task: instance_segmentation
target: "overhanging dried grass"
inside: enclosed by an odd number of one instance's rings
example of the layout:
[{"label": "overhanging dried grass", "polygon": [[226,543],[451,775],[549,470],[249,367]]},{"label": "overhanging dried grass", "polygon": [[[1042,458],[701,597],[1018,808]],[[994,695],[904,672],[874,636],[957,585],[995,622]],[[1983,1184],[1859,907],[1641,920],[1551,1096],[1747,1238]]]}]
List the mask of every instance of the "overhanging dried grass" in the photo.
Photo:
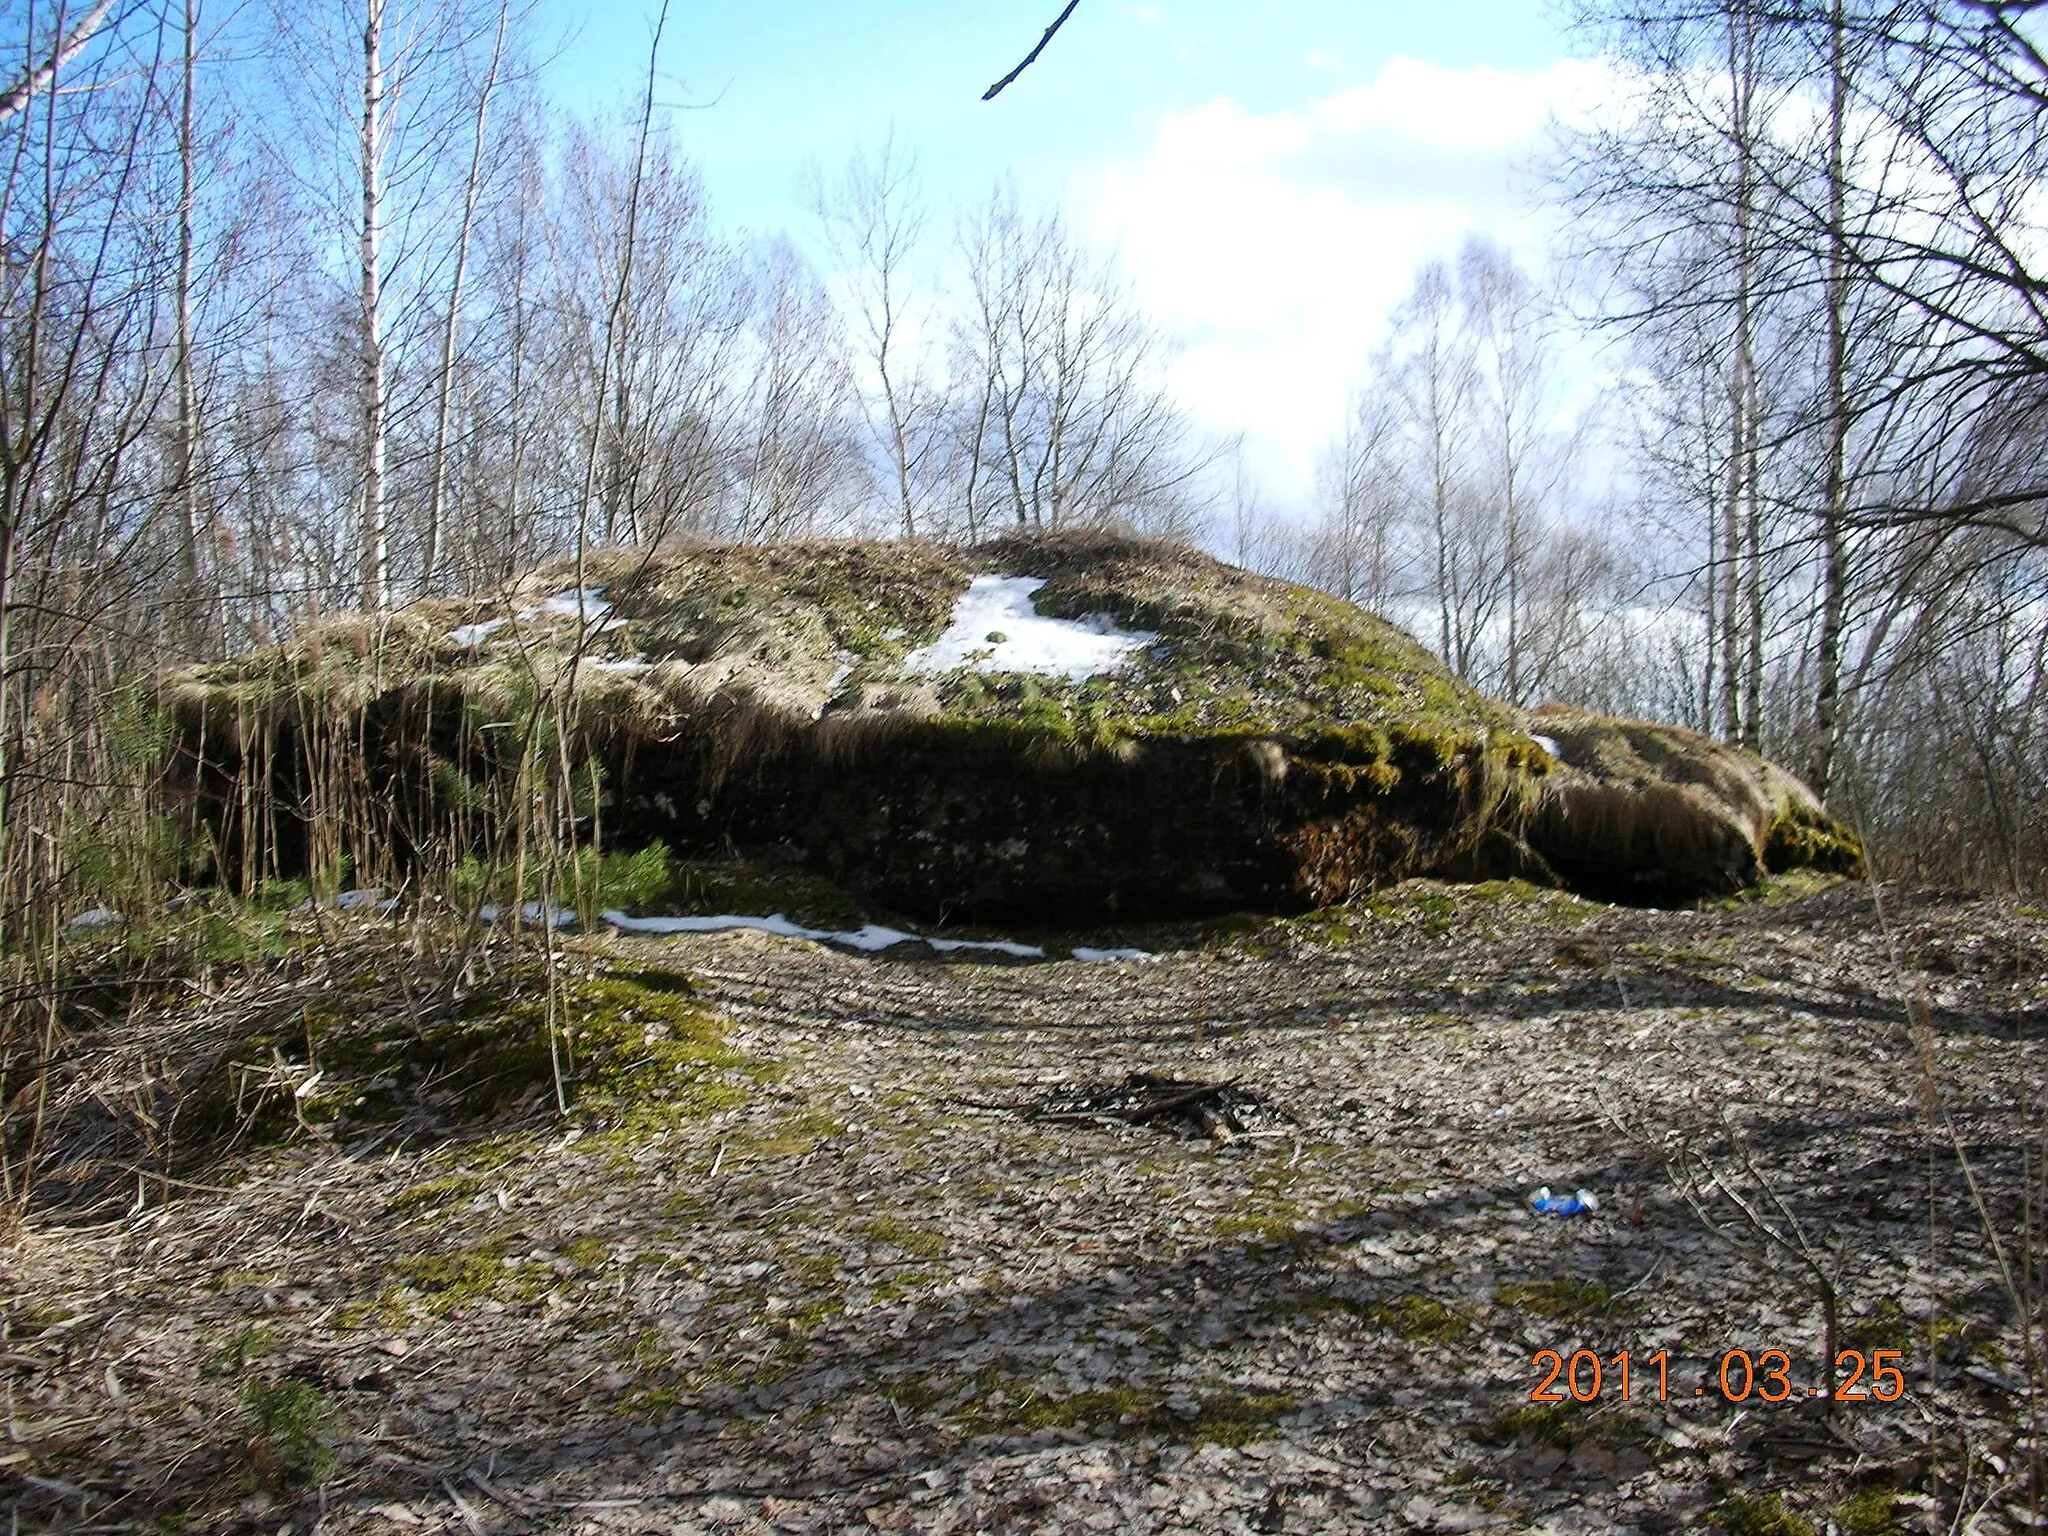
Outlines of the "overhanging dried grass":
[{"label": "overhanging dried grass", "polygon": [[1558,742],[1560,762],[1541,784],[1528,824],[1529,847],[1569,883],[1584,889],[1654,900],[1671,893],[1730,894],[1753,884],[1779,862],[1772,855],[1790,836],[1805,835],[1814,856],[1787,861],[1843,868],[1855,862],[1855,847],[1804,785],[1762,758],[1675,726],[1619,719],[1551,706],[1531,716],[1530,728]]}]

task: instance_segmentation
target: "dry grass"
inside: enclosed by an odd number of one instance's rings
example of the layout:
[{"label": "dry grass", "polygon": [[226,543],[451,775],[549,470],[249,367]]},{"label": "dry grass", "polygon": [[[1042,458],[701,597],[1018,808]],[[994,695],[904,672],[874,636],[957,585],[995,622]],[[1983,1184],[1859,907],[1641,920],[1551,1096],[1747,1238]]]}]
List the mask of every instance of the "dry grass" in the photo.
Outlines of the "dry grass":
[{"label": "dry grass", "polygon": [[1558,742],[1561,762],[1540,788],[1527,828],[1531,850],[1572,884],[1654,901],[1672,894],[1729,894],[1753,885],[1768,871],[1800,864],[1839,869],[1853,868],[1858,857],[1852,839],[1832,822],[1806,787],[1764,759],[1679,727],[1626,720],[1552,706],[1530,716],[1530,728]]}]

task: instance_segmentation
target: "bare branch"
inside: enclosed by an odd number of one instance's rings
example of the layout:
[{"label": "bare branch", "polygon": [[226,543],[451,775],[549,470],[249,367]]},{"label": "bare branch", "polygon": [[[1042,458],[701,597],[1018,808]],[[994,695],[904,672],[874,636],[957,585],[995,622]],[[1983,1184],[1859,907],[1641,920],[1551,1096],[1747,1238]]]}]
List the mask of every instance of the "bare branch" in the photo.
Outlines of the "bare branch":
[{"label": "bare branch", "polygon": [[1038,43],[1019,64],[987,90],[982,98],[984,102],[992,100],[1017,79],[1034,64],[1062,27],[1078,7],[1079,0],[1070,0],[1059,16],[1046,30]]},{"label": "bare branch", "polygon": [[103,27],[114,6],[114,0],[99,0],[68,33],[57,38],[48,58],[17,80],[0,95],[0,124],[24,110],[38,92],[47,88],[62,68],[87,46]]}]

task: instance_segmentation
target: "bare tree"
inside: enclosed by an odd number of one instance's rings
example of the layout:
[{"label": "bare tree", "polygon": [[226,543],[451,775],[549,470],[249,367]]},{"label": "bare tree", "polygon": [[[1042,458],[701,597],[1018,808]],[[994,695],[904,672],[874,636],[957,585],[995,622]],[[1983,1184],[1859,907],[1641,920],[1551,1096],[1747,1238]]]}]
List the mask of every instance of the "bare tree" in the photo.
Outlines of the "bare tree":
[{"label": "bare tree", "polygon": [[1552,319],[1546,298],[1505,249],[1476,238],[1461,251],[1458,275],[1463,314],[1472,337],[1474,406],[1486,458],[1491,461],[1488,491],[1501,523],[1502,564],[1500,689],[1509,700],[1524,702],[1523,619],[1529,566],[1541,538],[1544,510],[1569,459],[1570,434],[1560,419],[1561,407],[1556,395]]},{"label": "bare tree", "polygon": [[393,508],[394,474],[411,469],[393,458],[398,412],[409,414],[416,401],[394,397],[394,384],[411,369],[414,349],[444,329],[430,325],[428,307],[442,234],[452,229],[457,245],[467,242],[470,219],[441,219],[452,197],[448,166],[465,162],[448,152],[487,112],[480,99],[496,87],[496,70],[474,71],[465,62],[486,51],[478,36],[495,36],[501,7],[484,12],[469,0],[349,0],[338,8],[276,7],[279,39],[292,70],[275,104],[270,133],[276,154],[350,242],[352,256],[350,347],[357,479],[353,490],[358,600],[373,610],[388,605],[393,590],[394,534]]},{"label": "bare tree", "polygon": [[1482,512],[1472,484],[1474,360],[1469,333],[1463,324],[1452,274],[1443,262],[1430,262],[1420,270],[1410,294],[1394,316],[1391,342],[1380,367],[1396,402],[1405,445],[1403,457],[1411,514],[1419,521],[1426,552],[1427,590],[1437,621],[1439,654],[1462,675],[1470,671],[1490,605],[1488,589],[1494,574],[1469,556]]},{"label": "bare tree", "polygon": [[25,29],[29,57],[10,85],[0,92],[0,125],[24,111],[38,93],[54,89],[60,72],[70,65],[98,38],[113,16],[116,0],[96,0],[84,14],[74,19],[67,17],[61,4],[55,12],[47,39],[39,39],[31,29]]},{"label": "bare tree", "polygon": [[[580,427],[578,458],[587,439],[598,443],[599,469],[587,515],[593,540],[643,544],[677,532],[715,536],[720,509],[737,479],[743,402],[751,372],[745,338],[754,298],[743,260],[712,233],[699,177],[662,124],[650,121],[646,138],[627,159],[589,129],[571,134],[565,206],[549,231],[556,284],[550,307],[563,328],[556,381],[571,391],[562,406],[578,423],[598,422],[594,440]],[[572,507],[584,506],[579,487],[568,496]]]},{"label": "bare tree", "polygon": [[960,396],[971,401],[968,495],[989,515],[997,513],[1018,527],[1048,529],[1110,520],[1185,536],[1202,516],[1198,486],[1213,455],[1200,451],[1162,379],[1165,347],[1109,264],[1083,250],[1056,215],[1031,218],[1005,190],[962,233],[971,308],[955,334]]},{"label": "bare tree", "polygon": [[1361,605],[1384,613],[1395,596],[1398,525],[1402,512],[1398,455],[1399,425],[1394,397],[1385,389],[1369,387],[1354,393],[1340,440],[1325,453],[1317,474],[1322,513],[1311,539],[1307,565],[1309,578],[1322,588]]},{"label": "bare tree", "polygon": [[753,333],[754,375],[747,401],[752,424],[739,466],[740,484],[736,504],[721,531],[742,540],[758,542],[813,535],[857,479],[859,459],[852,413],[852,389],[833,310],[794,252],[786,243],[769,251]]},{"label": "bare tree", "polygon": [[1827,323],[1826,394],[1826,464],[1821,511],[1822,585],[1816,655],[1814,738],[1807,770],[1814,790],[1825,797],[1832,778],[1840,728],[1840,697],[1843,637],[1848,607],[1848,456],[1851,425],[1849,399],[1849,311],[1847,141],[1849,78],[1845,0],[1831,0],[1828,22],[1827,215],[1825,306]]},{"label": "bare tree", "polygon": [[470,156],[457,222],[456,238],[443,320],[429,494],[422,561],[421,590],[434,591],[440,574],[448,492],[448,454],[455,390],[455,358],[461,326],[471,244],[485,178],[490,126],[490,109],[504,69],[508,36],[513,17],[512,0],[498,0],[488,57],[474,91]]},{"label": "bare tree", "polygon": [[[848,294],[851,321],[869,377],[864,409],[903,538],[914,538],[928,522],[924,510],[940,491],[946,429],[944,397],[931,375],[927,347],[937,322],[929,294],[930,277],[915,270],[929,224],[920,196],[914,163],[898,151],[892,134],[872,158],[857,153],[836,180],[813,187],[811,203],[824,228]],[[921,295],[915,286],[922,277],[928,291]]]}]

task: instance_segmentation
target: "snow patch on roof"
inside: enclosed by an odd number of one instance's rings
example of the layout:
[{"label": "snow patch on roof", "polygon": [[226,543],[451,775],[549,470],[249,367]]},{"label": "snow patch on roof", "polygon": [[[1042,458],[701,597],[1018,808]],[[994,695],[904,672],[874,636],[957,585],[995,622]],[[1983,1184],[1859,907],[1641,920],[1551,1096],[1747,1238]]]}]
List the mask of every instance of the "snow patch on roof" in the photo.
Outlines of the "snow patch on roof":
[{"label": "snow patch on roof", "polygon": [[[604,598],[602,586],[567,590],[542,599],[538,604],[518,611],[513,618],[523,623],[541,619],[569,618],[581,620],[593,633],[604,633],[621,627],[625,621],[612,617],[613,605]],[[512,620],[501,617],[457,627],[448,632],[447,639],[467,649],[480,648]]]},{"label": "snow patch on roof", "polygon": [[600,625],[611,616],[613,605],[604,599],[602,586],[560,592],[544,599],[534,607],[520,612],[518,617],[524,620],[540,617],[580,617]]},{"label": "snow patch on roof", "polygon": [[1046,582],[1036,578],[984,576],[975,578],[955,605],[949,627],[937,640],[905,657],[904,669],[911,674],[940,674],[968,666],[981,673],[1027,673],[1064,677],[1074,682],[1117,669],[1158,640],[1157,633],[1120,630],[1110,615],[1096,613],[1077,620],[1038,615],[1031,598]]},{"label": "snow patch on roof", "polygon": [[510,621],[504,618],[490,620],[458,627],[448,632],[447,638],[458,645],[472,649],[480,647]]}]

